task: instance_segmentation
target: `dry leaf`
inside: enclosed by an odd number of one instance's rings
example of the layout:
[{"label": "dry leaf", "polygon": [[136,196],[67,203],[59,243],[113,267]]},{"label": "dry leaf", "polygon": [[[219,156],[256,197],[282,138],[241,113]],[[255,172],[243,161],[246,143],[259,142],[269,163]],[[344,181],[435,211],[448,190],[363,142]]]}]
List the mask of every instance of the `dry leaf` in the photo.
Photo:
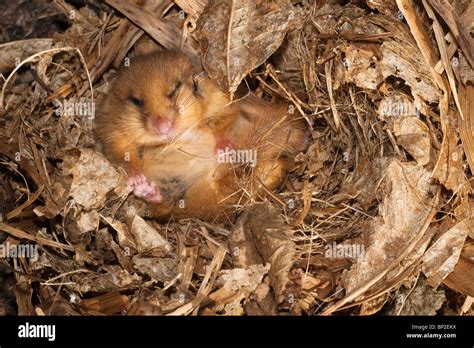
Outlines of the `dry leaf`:
[{"label": "dry leaf", "polygon": [[[411,93],[416,100],[419,97],[428,102],[436,102],[438,99],[437,89],[430,78],[429,71],[413,52],[412,50],[417,50],[416,46],[410,41],[406,43],[402,43],[398,41],[386,41],[379,48],[373,45],[351,44],[345,48],[346,57],[345,62],[346,67],[345,82],[354,82],[358,87],[375,90],[388,76],[396,76],[404,80],[411,88]],[[382,59],[377,57],[381,53]]]},{"label": "dry leaf", "polygon": [[67,203],[72,182],[72,178],[68,176],[57,174],[59,173],[54,173],[51,177],[52,185],[50,189],[50,194],[46,196],[45,201],[45,205],[34,208],[35,213],[39,216],[44,216],[48,218],[53,218],[59,214],[63,210]]},{"label": "dry leaf", "polygon": [[372,300],[363,302],[359,310],[359,315],[366,315],[364,316],[372,315],[380,311],[385,304],[389,298],[389,297],[388,293],[384,293],[383,295],[379,296]]},{"label": "dry leaf", "polygon": [[183,47],[180,47],[180,41],[176,39],[179,37],[179,29],[165,20],[159,15],[151,11],[133,3],[114,0],[106,0],[107,4],[115,8],[148,34],[155,40],[168,49],[181,49],[191,60],[197,64],[199,63],[199,55],[195,46],[195,41],[187,40],[184,43]]},{"label": "dry leaf", "polygon": [[158,258],[149,258],[138,255],[133,256],[133,262],[134,268],[140,272],[140,273],[148,275],[152,279],[156,281],[164,282],[172,280],[176,275],[177,263],[175,259],[171,258],[166,258],[162,257]]},{"label": "dry leaf", "polygon": [[474,173],[474,86],[470,85],[464,86],[460,83],[459,90],[459,98],[462,110],[463,110],[464,120],[460,120],[459,128],[459,132],[462,143],[467,159],[469,165],[472,173]]},{"label": "dry leaf", "polygon": [[270,268],[270,264],[264,265],[251,265],[248,269],[236,268],[229,270],[222,270],[218,279],[217,277],[216,284],[226,289],[227,296],[221,299],[214,297],[212,299],[217,302],[213,307],[215,311],[219,311],[224,310],[226,315],[239,315],[243,314],[242,300],[248,300],[249,296],[253,293],[262,282],[264,277],[268,272]]},{"label": "dry leaf", "polygon": [[257,285],[261,283],[263,278],[268,272],[270,268],[269,264],[265,265],[251,265],[248,269],[236,268],[229,270],[222,270],[219,276],[216,281],[216,285],[224,286],[230,289],[235,291],[244,288],[250,292],[254,291],[256,289]]},{"label": "dry leaf", "polygon": [[387,314],[392,315],[402,315],[431,316],[436,315],[436,313],[441,307],[446,300],[445,292],[442,289],[438,290],[433,289],[430,285],[428,285],[424,279],[420,278],[415,287],[413,288],[402,287],[400,291],[397,293],[392,307]]},{"label": "dry leaf", "polygon": [[468,185],[461,186],[467,181],[462,166],[462,153],[457,145],[459,140],[456,128],[456,124],[455,119],[456,115],[451,111],[448,115],[441,117],[441,121],[443,130],[443,140],[437,163],[433,171],[433,177],[437,178],[446,188],[460,193],[460,194],[468,190]]},{"label": "dry leaf", "polygon": [[277,209],[267,203],[255,203],[249,205],[238,221],[231,235],[230,246],[233,256],[239,259],[243,255],[253,255],[244,259],[254,262],[262,263],[259,259],[263,258],[263,263],[270,262],[271,266],[269,273],[270,281],[279,304],[287,298],[286,290],[291,287],[292,283],[288,276],[290,270],[293,264],[293,258],[295,254],[295,246],[284,233],[286,226],[282,221]]},{"label": "dry leaf", "polygon": [[376,9],[381,13],[383,13],[387,15],[398,15],[398,8],[396,4],[395,4],[393,0],[367,0],[367,5],[372,8]]},{"label": "dry leaf", "polygon": [[422,258],[422,271],[428,278],[427,283],[434,287],[438,286],[454,269],[458,261],[466,237],[473,229],[473,219],[470,216],[454,226],[446,232],[430,247]]},{"label": "dry leaf", "polygon": [[430,159],[431,141],[430,143],[429,127],[422,121],[415,117],[405,117],[395,120],[394,127],[394,133],[397,138],[397,143],[403,147],[416,161],[420,165],[425,165],[429,163]]},{"label": "dry leaf", "polygon": [[136,274],[131,275],[119,265],[104,265],[103,267],[106,271],[106,273],[94,273],[90,272],[75,276],[72,277],[73,283],[67,286],[74,291],[81,293],[93,292],[100,293],[114,291],[133,286],[139,286],[142,282],[142,278]]},{"label": "dry leaf", "polygon": [[16,65],[15,63],[17,60],[22,61],[32,55],[41,51],[44,51],[53,48],[55,44],[54,40],[49,38],[40,39],[36,37],[35,39],[15,41],[11,42],[4,43],[0,45],[0,56],[2,56],[2,60],[0,62],[0,73],[4,74],[10,70],[14,69]]},{"label": "dry leaf", "polygon": [[84,233],[92,231],[95,231],[99,226],[100,216],[99,218],[99,213],[95,211],[90,211],[92,212],[84,212],[80,213],[76,221],[77,223],[77,227],[79,228],[80,232]]},{"label": "dry leaf", "polygon": [[280,46],[287,31],[294,15],[287,1],[283,0],[271,2],[264,0],[219,0],[210,2],[200,17],[197,25],[196,34],[203,52],[203,65],[213,80],[217,82],[224,91],[235,92],[241,81],[247,74],[267,60],[270,55]]},{"label": "dry leaf", "polygon": [[381,84],[384,79],[383,70],[380,64],[377,63],[375,48],[373,45],[354,45],[348,45],[345,51],[345,64],[347,69],[345,73],[345,82],[354,82],[359,88],[376,89]]},{"label": "dry leaf", "polygon": [[430,173],[422,167],[407,163],[402,163],[393,159],[387,168],[384,181],[386,185],[387,193],[384,200],[379,207],[380,215],[373,222],[373,231],[370,237],[371,242],[365,253],[365,257],[358,260],[342,278],[345,289],[348,293],[361,286],[381,272],[402,254],[417,236],[431,210],[429,195],[432,188]]},{"label": "dry leaf", "polygon": [[474,298],[474,244],[471,240],[467,240],[463,248],[460,256],[455,268],[453,272],[448,275],[444,280],[443,283],[452,289],[458,292],[465,294]]},{"label": "dry leaf", "polygon": [[63,161],[63,173],[66,175],[72,175],[73,178],[69,195],[73,198],[75,203],[79,204],[86,209],[95,209],[99,208],[105,203],[107,193],[120,186],[119,192],[125,192],[128,190],[124,178],[105,158],[102,154],[90,149],[80,149],[79,155],[73,154],[65,155]]},{"label": "dry leaf", "polygon": [[127,227],[126,224],[114,219],[106,218],[107,223],[110,225],[117,234],[118,244],[125,250],[133,249],[136,250],[138,249],[134,237],[130,231]]},{"label": "dry leaf", "polygon": [[346,194],[356,199],[364,209],[368,209],[376,198],[376,192],[379,183],[388,165],[390,160],[384,157],[376,157],[376,158],[365,156],[359,162],[354,172],[352,180],[344,182],[340,190],[340,194]]},{"label": "dry leaf", "polygon": [[158,231],[149,225],[144,219],[137,215],[133,219],[131,227],[131,232],[133,236],[136,243],[137,249],[139,253],[143,253],[150,252],[154,255],[165,255],[169,253],[172,249],[171,245],[160,235]]}]

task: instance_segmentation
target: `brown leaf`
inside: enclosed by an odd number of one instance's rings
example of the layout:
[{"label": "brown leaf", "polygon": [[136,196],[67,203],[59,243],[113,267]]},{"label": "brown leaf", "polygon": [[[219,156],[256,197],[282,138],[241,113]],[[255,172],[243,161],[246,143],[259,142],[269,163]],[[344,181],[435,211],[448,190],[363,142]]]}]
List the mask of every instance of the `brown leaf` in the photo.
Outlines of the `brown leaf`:
[{"label": "brown leaf", "polygon": [[269,272],[269,263],[265,266],[261,265],[253,265],[246,269],[236,268],[229,270],[222,270],[219,277],[216,281],[216,285],[220,285],[227,290],[223,291],[220,289],[219,291],[227,295],[224,297],[217,297],[211,294],[210,297],[215,301],[215,305],[213,307],[214,311],[219,311],[224,310],[227,315],[239,315],[243,314],[242,300],[248,300],[249,296],[253,293],[262,282],[264,276]]},{"label": "brown leaf", "polygon": [[142,274],[146,274],[152,279],[156,281],[164,282],[172,280],[176,275],[176,271],[177,263],[174,258],[166,258],[162,257],[158,258],[147,258],[136,254],[133,258],[133,262],[135,269],[139,270]]},{"label": "brown leaf", "polygon": [[377,9],[378,11],[387,15],[396,15],[398,12],[398,8],[396,4],[395,4],[393,0],[367,0],[367,5],[372,8]]},{"label": "brown leaf", "polygon": [[456,130],[455,114],[451,111],[447,116],[439,118],[441,119],[443,134],[443,140],[437,163],[433,171],[433,177],[438,179],[446,188],[457,192],[461,194],[468,190],[468,186],[463,184],[467,181],[462,166],[462,154],[457,144],[459,140],[457,131]]},{"label": "brown leaf", "polygon": [[359,87],[369,89],[377,89],[377,86],[381,84],[384,80],[383,71],[381,65],[375,64],[376,60],[376,48],[372,45],[366,45],[352,44],[347,46],[345,53],[346,57],[345,64],[347,69],[345,73],[345,81],[354,83]]},{"label": "brown leaf", "polygon": [[127,190],[125,180],[105,158],[102,154],[93,150],[84,148],[79,150],[80,152],[79,156],[74,154],[66,155],[63,160],[63,171],[65,175],[72,175],[73,178],[69,194],[74,199],[75,203],[79,204],[87,209],[95,209],[99,208],[105,203],[107,193],[114,189],[124,192]]},{"label": "brown leaf", "polygon": [[380,311],[387,301],[389,297],[387,293],[384,294],[371,300],[363,302],[361,306],[359,311],[359,315],[372,315]]},{"label": "brown leaf", "polygon": [[98,229],[100,219],[99,214],[97,211],[92,211],[90,212],[84,212],[80,213],[76,220],[77,226],[81,233],[85,233],[90,231],[94,231]]},{"label": "brown leaf", "polygon": [[436,314],[446,300],[445,294],[443,290],[436,290],[429,286],[423,278],[421,278],[414,287],[406,288],[408,287],[403,287],[397,294],[394,301],[394,305],[387,314],[394,315],[429,315],[431,316]]},{"label": "brown leaf", "polygon": [[384,200],[380,206],[380,216],[374,220],[370,246],[367,249],[365,256],[357,261],[347,273],[343,275],[342,280],[346,291],[350,292],[362,286],[371,279],[375,277],[401,255],[403,254],[420,232],[426,219],[430,212],[429,195],[431,184],[430,173],[422,167],[393,160],[388,166],[385,177],[387,193]]},{"label": "brown leaf", "polygon": [[428,250],[422,258],[423,263],[422,268],[423,273],[428,277],[427,283],[434,287],[438,286],[454,269],[458,261],[465,240],[470,230],[472,230],[473,221],[471,217],[468,217],[454,226],[442,235]]},{"label": "brown leaf", "polygon": [[448,275],[444,280],[443,283],[452,289],[458,292],[465,294],[474,298],[474,243],[472,241],[466,242],[461,252],[459,259],[453,272]]},{"label": "brown leaf", "polygon": [[74,291],[82,293],[93,292],[108,292],[118,290],[129,287],[137,286],[142,283],[142,278],[136,274],[132,275],[118,265],[104,265],[103,268],[107,273],[101,273],[89,272],[82,274],[72,276],[72,280],[71,285],[66,285]]},{"label": "brown leaf", "polygon": [[[114,0],[106,0],[107,4],[113,7],[131,20],[136,25],[142,29],[163,46],[168,49],[179,49],[179,40],[176,39],[180,36],[179,29],[170,24],[158,15],[133,3]],[[196,47],[194,47],[195,42],[191,42],[187,40],[182,47],[182,51],[195,63],[199,63],[199,56]]]},{"label": "brown leaf", "polygon": [[385,157],[370,158],[369,156],[364,156],[359,162],[354,172],[353,180],[344,182],[339,193],[354,197],[361,205],[366,211],[376,198],[376,191],[379,183],[389,163],[389,159]]},{"label": "brown leaf", "polygon": [[55,172],[51,177],[52,184],[50,188],[50,194],[46,195],[45,202],[44,206],[39,206],[33,209],[38,216],[45,216],[48,218],[53,218],[57,215],[63,210],[67,203],[72,182],[72,178],[68,176],[61,175]]},{"label": "brown leaf", "polygon": [[[292,284],[288,276],[288,274],[293,264],[293,258],[295,254],[295,246],[293,242],[288,239],[284,232],[286,226],[283,222],[276,208],[266,203],[256,203],[248,206],[246,210],[238,221],[234,230],[231,236],[230,246],[234,257],[241,255],[252,255],[251,259],[245,258],[253,263],[265,263],[269,262],[271,265],[269,275],[272,287],[275,292],[278,304],[282,302],[286,299],[285,292]],[[233,235],[239,235],[237,239]],[[257,261],[263,258],[263,261]]]},{"label": "brown leaf", "polygon": [[141,253],[147,252],[151,252],[156,255],[165,255],[169,253],[172,249],[172,248],[168,241],[161,236],[158,231],[149,225],[144,219],[137,215],[134,217],[131,228],[131,232],[136,242],[137,249]]},{"label": "brown leaf", "polygon": [[429,127],[422,121],[415,117],[404,117],[396,120],[394,124],[394,132],[397,138],[397,143],[403,147],[416,161],[420,165],[425,165],[429,163],[430,159],[431,141],[430,143]]},{"label": "brown leaf", "polygon": [[367,44],[351,43],[345,47],[345,65],[346,69],[345,78],[345,82],[353,82],[358,86],[362,88],[373,89],[377,89],[381,82],[390,76],[396,76],[404,80],[406,84],[410,86],[412,94],[415,100],[420,99],[430,102],[434,102],[438,100],[438,92],[434,83],[430,75],[430,71],[423,60],[419,51],[407,27],[402,25],[389,17],[371,16],[370,21],[380,26],[387,26],[392,31],[395,36],[393,40],[385,40],[381,46]]},{"label": "brown leaf", "polygon": [[460,102],[464,117],[464,120],[460,120],[459,131],[460,136],[466,157],[472,173],[474,173],[474,86],[470,85],[464,86],[460,83],[459,90],[459,96]]},{"label": "brown leaf", "polygon": [[217,82],[224,91],[235,92],[242,79],[255,68],[265,62],[268,58],[281,44],[290,24],[291,20],[294,15],[287,1],[281,0],[272,2],[264,0],[220,0],[210,2],[201,16],[197,24],[196,34],[204,55],[202,64],[213,80]]}]

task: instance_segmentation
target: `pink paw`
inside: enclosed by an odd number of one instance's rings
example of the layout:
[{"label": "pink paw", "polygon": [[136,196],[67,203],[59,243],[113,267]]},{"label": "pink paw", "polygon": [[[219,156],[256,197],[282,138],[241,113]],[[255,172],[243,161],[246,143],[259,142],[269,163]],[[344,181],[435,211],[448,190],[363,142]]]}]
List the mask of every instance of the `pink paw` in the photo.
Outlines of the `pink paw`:
[{"label": "pink paw", "polygon": [[148,183],[147,178],[142,174],[135,174],[137,175],[130,176],[127,182],[128,185],[132,188],[135,195],[144,199],[152,203],[159,203],[163,200],[159,190],[156,186],[155,182]]}]

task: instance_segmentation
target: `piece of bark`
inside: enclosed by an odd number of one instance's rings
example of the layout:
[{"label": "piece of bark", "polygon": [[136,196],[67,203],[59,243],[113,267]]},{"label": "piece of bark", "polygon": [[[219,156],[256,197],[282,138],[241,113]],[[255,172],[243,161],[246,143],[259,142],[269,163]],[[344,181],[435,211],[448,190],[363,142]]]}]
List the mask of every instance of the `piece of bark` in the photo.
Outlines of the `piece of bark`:
[{"label": "piece of bark", "polygon": [[128,309],[130,305],[128,297],[117,292],[112,292],[89,299],[81,300],[81,306],[87,311],[96,312],[101,313],[106,315],[110,315],[119,313]]}]

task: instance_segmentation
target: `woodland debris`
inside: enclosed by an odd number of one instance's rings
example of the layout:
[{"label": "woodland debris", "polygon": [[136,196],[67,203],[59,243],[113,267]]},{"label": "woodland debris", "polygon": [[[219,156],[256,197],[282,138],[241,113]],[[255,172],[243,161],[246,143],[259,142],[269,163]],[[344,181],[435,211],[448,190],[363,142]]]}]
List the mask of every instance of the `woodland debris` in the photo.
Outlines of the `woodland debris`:
[{"label": "woodland debris", "polygon": [[474,233],[473,221],[472,217],[467,217],[445,233],[427,250],[422,258],[422,271],[428,278],[426,283],[434,287],[438,286],[448,274],[452,273],[456,264],[457,264],[467,235]]},{"label": "woodland debris", "polygon": [[393,308],[390,310],[390,314],[400,316],[398,315],[434,316],[446,300],[445,294],[443,290],[434,288],[427,284],[421,276],[416,282],[409,287],[403,286],[398,295]]},{"label": "woodland debris", "polygon": [[[233,1],[171,0],[125,3],[118,0],[44,3],[13,0],[0,5],[1,104],[0,131],[0,251],[12,251],[9,257],[0,257],[0,314],[13,315],[316,315],[441,315],[446,314],[473,315],[472,239],[474,145],[472,40],[474,7],[471,1],[412,0]],[[96,145],[94,113],[100,112],[100,101],[120,67],[125,67],[138,55],[161,49],[182,50],[224,90],[240,98],[249,91],[270,102],[286,101],[290,110],[308,122],[308,149],[298,155],[294,169],[267,201],[241,204],[238,219],[223,224],[192,219],[153,221],[148,204],[129,193],[125,171],[106,160]],[[14,252],[23,248],[36,251],[33,259]]]},{"label": "woodland debris", "polygon": [[2,59],[0,63],[0,73],[4,74],[5,73],[12,70],[17,64],[25,59],[30,56],[41,51],[47,50],[54,47],[55,43],[53,39],[31,39],[29,40],[24,40],[5,43],[0,45],[0,55]]},{"label": "woodland debris", "polygon": [[229,2],[220,0],[210,2],[201,16],[197,24],[196,35],[200,43],[203,53],[203,65],[212,78],[226,91],[235,92],[241,81],[247,74],[267,60],[272,53],[279,47],[289,27],[294,15],[288,2],[284,0],[269,2],[261,0],[256,1],[242,0]]},{"label": "woodland debris", "polygon": [[474,297],[474,285],[472,280],[474,279],[474,260],[473,262],[474,254],[474,244],[471,238],[465,244],[460,254],[459,259],[454,269],[443,281],[448,287],[460,293],[462,293],[472,297]]},{"label": "woodland debris", "polygon": [[281,303],[287,296],[286,292],[291,283],[288,275],[292,265],[292,259],[295,252],[293,243],[288,238],[284,232],[285,227],[281,220],[277,211],[271,206],[265,203],[256,203],[248,207],[246,211],[239,220],[231,236],[230,245],[233,252],[235,264],[248,268],[252,265],[270,263],[270,270],[269,272],[270,282],[275,293],[277,302]]}]

